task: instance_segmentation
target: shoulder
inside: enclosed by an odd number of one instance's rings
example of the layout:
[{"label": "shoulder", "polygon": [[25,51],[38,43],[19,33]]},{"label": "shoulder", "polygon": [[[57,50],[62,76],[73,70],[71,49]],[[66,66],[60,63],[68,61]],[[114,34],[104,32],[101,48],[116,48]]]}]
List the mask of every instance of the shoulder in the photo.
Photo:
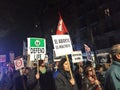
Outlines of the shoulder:
[{"label": "shoulder", "polygon": [[82,79],[82,83],[89,83],[89,81],[87,77],[85,77]]},{"label": "shoulder", "polygon": [[53,78],[56,79],[60,73],[58,70],[57,71],[53,73]]},{"label": "shoulder", "polygon": [[105,78],[109,80],[110,79],[115,80],[115,78],[119,78],[120,80],[120,72],[119,71],[120,69],[118,69],[110,67],[107,71],[105,75]]},{"label": "shoulder", "polygon": [[65,81],[66,79],[66,77],[59,71],[58,71],[53,74],[55,75],[53,75],[55,80],[60,80]]}]

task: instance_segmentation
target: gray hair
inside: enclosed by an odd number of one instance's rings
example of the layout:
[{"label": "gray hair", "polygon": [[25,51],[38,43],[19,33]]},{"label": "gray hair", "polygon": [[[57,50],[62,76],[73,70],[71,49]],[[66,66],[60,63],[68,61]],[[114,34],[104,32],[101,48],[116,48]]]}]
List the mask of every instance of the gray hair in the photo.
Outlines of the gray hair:
[{"label": "gray hair", "polygon": [[113,60],[116,59],[114,60],[118,59],[116,57],[117,54],[120,54],[120,44],[115,44],[117,45],[113,45],[110,51],[110,55],[111,54]]}]

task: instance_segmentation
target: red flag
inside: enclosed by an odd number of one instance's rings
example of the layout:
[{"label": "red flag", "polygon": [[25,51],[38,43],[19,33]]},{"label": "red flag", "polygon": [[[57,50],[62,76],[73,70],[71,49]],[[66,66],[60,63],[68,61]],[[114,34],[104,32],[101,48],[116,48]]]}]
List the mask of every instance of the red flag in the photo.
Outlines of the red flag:
[{"label": "red flag", "polygon": [[58,24],[57,30],[56,34],[58,35],[62,35],[68,33],[68,31],[61,16],[60,17]]}]

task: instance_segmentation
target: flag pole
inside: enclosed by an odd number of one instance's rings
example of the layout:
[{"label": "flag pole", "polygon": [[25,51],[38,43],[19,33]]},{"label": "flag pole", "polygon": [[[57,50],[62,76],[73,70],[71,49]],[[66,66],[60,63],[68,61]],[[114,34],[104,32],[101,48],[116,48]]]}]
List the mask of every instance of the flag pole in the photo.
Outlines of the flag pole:
[{"label": "flag pole", "polygon": [[91,39],[91,41],[93,49],[94,56],[95,60],[95,64],[99,63],[97,61],[97,57],[95,49],[95,44],[93,34],[92,30],[90,30],[91,37],[90,35]]},{"label": "flag pole", "polygon": [[[67,29],[61,16],[60,12],[58,12],[59,18],[60,16],[59,20],[58,25],[59,23],[58,27],[59,26],[57,29],[57,33],[55,34],[61,35],[65,34],[69,34],[68,30]],[[68,55],[66,55],[66,58],[69,65],[70,73],[71,78],[73,79],[73,76],[72,71],[70,65],[69,58],[68,60]],[[61,24],[61,22],[62,22],[62,23]],[[62,27],[62,28],[61,29],[61,27]],[[62,31],[62,32],[61,33],[61,31]]]},{"label": "flag pole", "polygon": [[[37,58],[37,72],[39,75],[39,69],[40,71],[39,67],[41,67],[39,65],[38,54],[36,60]],[[41,59],[41,53],[40,55],[40,61]]]},{"label": "flag pole", "polygon": [[[61,16],[61,13],[59,11],[58,14],[60,18],[61,19],[62,19],[62,26],[65,33],[62,32],[62,34],[69,34],[68,30],[67,29],[64,22]],[[71,78],[73,79],[73,76],[72,71],[70,66],[70,62],[67,54],[66,57],[66,58],[69,65],[70,73]],[[58,27],[57,30],[59,30]],[[59,21],[60,21],[60,20],[59,19]],[[60,27],[60,29],[61,29],[61,28]],[[61,33],[60,32],[60,34],[61,34]],[[71,38],[70,37],[70,39],[71,39]],[[72,40],[71,41],[72,43]]]}]

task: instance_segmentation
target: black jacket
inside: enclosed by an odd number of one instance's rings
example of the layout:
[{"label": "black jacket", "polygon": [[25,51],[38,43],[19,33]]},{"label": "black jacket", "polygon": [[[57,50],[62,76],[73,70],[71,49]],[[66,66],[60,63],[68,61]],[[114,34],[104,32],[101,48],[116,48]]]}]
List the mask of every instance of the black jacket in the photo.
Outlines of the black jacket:
[{"label": "black jacket", "polygon": [[82,81],[82,89],[80,90],[96,90],[97,86],[96,84],[91,84],[87,77],[85,77]]},{"label": "black jacket", "polygon": [[37,80],[35,76],[36,74],[36,69],[33,69],[28,73],[27,78],[27,84],[28,90],[41,90],[40,87],[39,80]]},{"label": "black jacket", "polygon": [[57,72],[60,72],[56,75],[57,76],[53,78],[55,79],[56,90],[78,90],[77,86],[76,85],[72,86],[69,81],[70,80],[70,76],[69,73],[65,72],[61,70],[59,71]]},{"label": "black jacket", "polygon": [[37,71],[37,69],[33,69],[33,71],[32,69],[28,76],[27,82],[28,84],[29,90],[55,90],[55,86],[52,72],[48,70],[47,69],[46,73],[43,73],[39,72],[40,74],[40,79],[37,80],[35,76]]}]

